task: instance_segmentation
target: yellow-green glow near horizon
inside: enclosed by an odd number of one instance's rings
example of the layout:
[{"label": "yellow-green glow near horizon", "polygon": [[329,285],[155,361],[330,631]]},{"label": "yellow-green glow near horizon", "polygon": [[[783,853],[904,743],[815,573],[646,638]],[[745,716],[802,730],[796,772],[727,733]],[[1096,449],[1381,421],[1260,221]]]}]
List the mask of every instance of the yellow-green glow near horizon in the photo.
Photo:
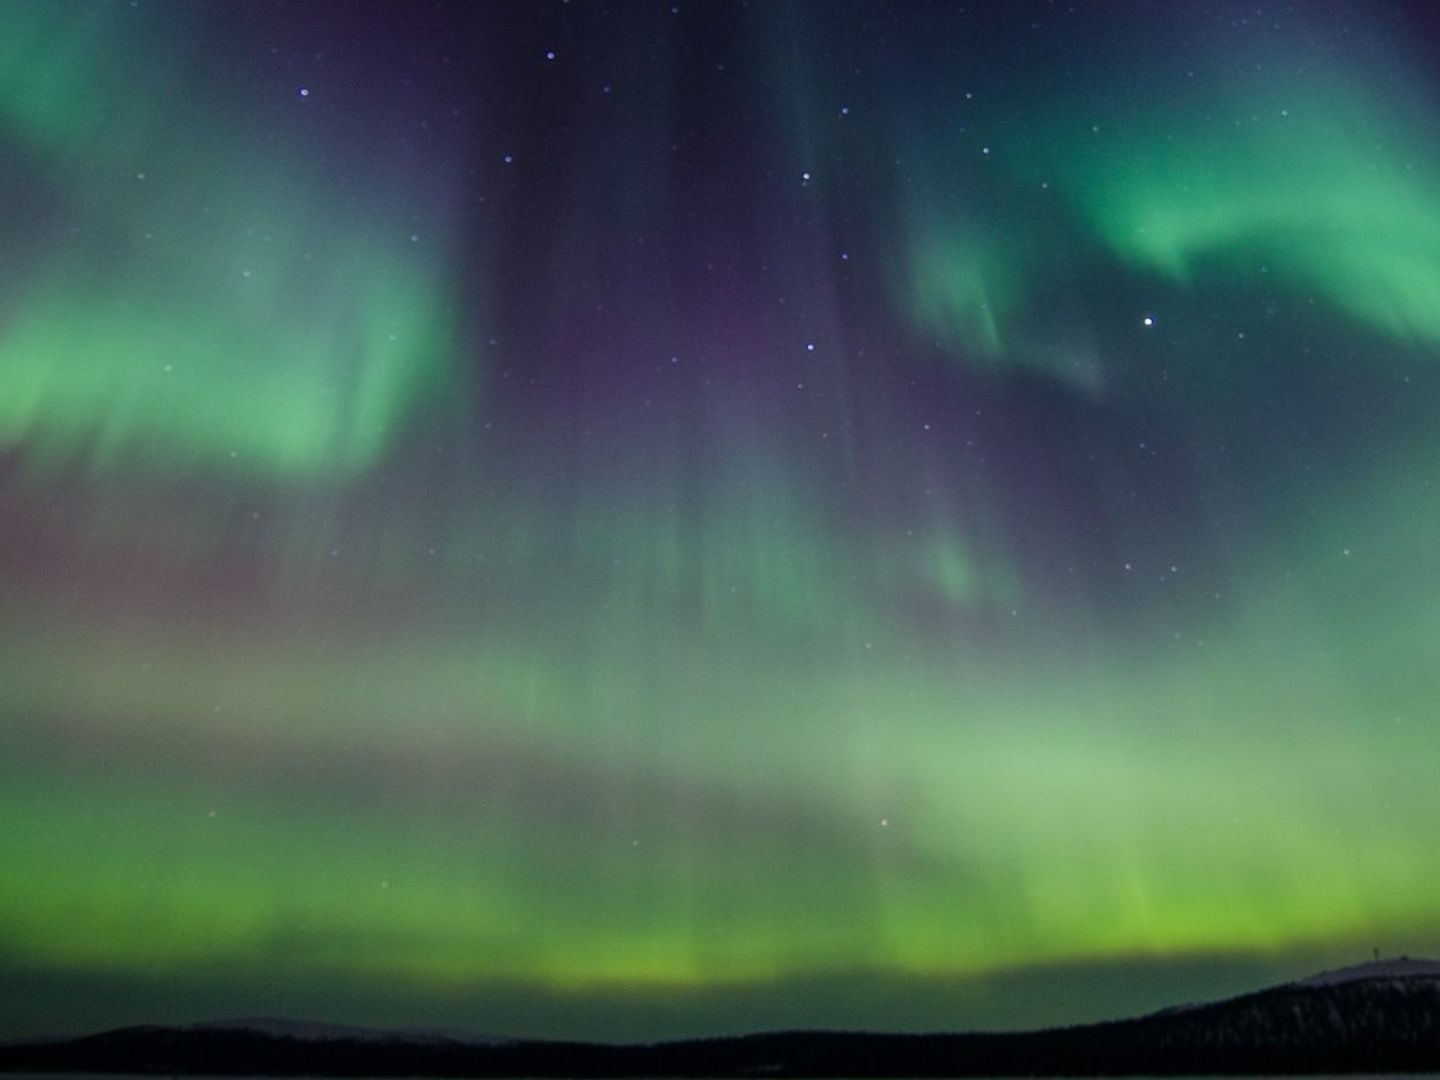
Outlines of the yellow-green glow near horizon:
[{"label": "yellow-green glow near horizon", "polygon": [[[1393,26],[1281,23],[1238,45],[1238,27],[1179,18],[1139,41],[1118,9],[1028,20],[914,4],[880,38],[827,4],[770,13],[697,5],[622,17],[583,5],[436,5],[431,22],[319,3],[289,14],[230,4],[81,2],[72,19],[27,2],[0,17],[0,788],[0,1035],[261,1013],[524,1034],[633,1038],[799,1025],[924,1029],[1076,1021],[1252,985],[1377,948],[1420,953],[1440,946],[1437,827],[1440,476],[1440,176],[1417,101],[1434,100],[1434,58],[1381,59]],[[1138,102],[1116,80],[1136,64],[1152,91]]]}]

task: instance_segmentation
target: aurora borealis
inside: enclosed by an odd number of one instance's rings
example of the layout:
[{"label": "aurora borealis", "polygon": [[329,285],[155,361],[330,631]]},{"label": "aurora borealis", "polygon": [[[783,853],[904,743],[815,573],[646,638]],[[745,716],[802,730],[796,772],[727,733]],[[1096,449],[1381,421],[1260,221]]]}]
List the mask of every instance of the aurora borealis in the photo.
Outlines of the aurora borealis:
[{"label": "aurora borealis", "polygon": [[1440,61],[1434,15],[1418,4],[768,2],[0,0],[0,1037],[246,1014],[618,1039],[799,1026],[926,1030],[1077,1022],[1243,989],[1382,951],[1440,951]]}]

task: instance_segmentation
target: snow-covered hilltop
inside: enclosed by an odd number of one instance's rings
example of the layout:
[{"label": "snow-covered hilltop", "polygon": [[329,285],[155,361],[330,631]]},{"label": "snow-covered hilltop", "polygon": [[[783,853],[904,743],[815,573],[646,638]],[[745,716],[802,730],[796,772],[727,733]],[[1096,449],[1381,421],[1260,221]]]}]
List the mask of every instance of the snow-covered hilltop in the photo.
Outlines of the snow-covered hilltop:
[{"label": "snow-covered hilltop", "polygon": [[1308,988],[1329,987],[1370,980],[1399,980],[1422,979],[1440,980],[1440,961],[1402,956],[1397,958],[1389,958],[1319,973],[1293,982],[1290,986]]}]

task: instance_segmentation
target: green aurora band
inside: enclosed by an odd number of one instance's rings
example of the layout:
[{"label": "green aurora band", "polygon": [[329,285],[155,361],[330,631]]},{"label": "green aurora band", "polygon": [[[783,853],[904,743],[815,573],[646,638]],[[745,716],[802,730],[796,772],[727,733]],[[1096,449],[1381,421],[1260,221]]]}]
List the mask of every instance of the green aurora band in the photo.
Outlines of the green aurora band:
[{"label": "green aurora band", "polygon": [[898,278],[918,325],[954,343],[967,357],[1033,357],[1038,344],[1025,335],[1059,276],[1074,289],[1057,204],[1075,209],[1092,242],[1126,262],[1192,287],[1264,266],[1268,288],[1318,298],[1394,337],[1440,341],[1440,158],[1435,154],[1434,90],[1404,62],[1405,48],[1387,41],[1388,54],[1370,42],[1371,69],[1384,75],[1352,70],[1313,41],[1272,64],[1253,43],[1184,59],[1113,55],[1147,88],[1141,101],[1098,83],[1082,96],[1016,105],[1016,117],[987,135],[972,129],[973,102],[958,87],[942,102],[948,107],[907,148],[928,170],[924,185],[907,193],[908,259]]},{"label": "green aurora band", "polygon": [[[172,120],[164,98],[185,91],[181,43],[188,16],[160,40],[137,42],[121,8],[89,3],[78,13],[22,2],[0,14],[0,120],[12,147],[26,157],[73,223],[65,235],[20,236],[35,251],[23,285],[10,289],[0,371],[0,445],[23,445],[34,468],[64,468],[79,463],[100,474],[138,457],[191,462],[195,469],[238,469],[282,480],[318,473],[348,475],[376,464],[415,405],[447,384],[445,309],[434,269],[419,258],[402,226],[360,200],[336,199],[321,177],[280,161],[295,156],[242,125],[221,132],[211,116]],[[130,57],[153,53],[170,61],[144,70],[142,89],[134,89]],[[197,177],[197,158],[213,172]]]}]

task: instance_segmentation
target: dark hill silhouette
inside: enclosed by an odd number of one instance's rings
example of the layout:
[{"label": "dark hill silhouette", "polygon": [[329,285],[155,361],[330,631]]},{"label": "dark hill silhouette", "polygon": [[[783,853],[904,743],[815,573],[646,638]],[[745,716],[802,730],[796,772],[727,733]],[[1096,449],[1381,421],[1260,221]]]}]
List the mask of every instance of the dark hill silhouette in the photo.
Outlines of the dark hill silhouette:
[{"label": "dark hill silhouette", "polygon": [[787,1032],[642,1045],[541,1041],[474,1041],[426,1032],[379,1032],[268,1021],[244,1021],[184,1027],[132,1027],[81,1038],[0,1046],[0,1071],[160,1074],[362,1076],[664,1076],[863,1077],[914,1076],[1279,1074],[1440,1071],[1440,963],[1401,959],[1328,973],[1228,1000],[1171,1009],[1134,1019],[1036,1032],[914,1035],[826,1032]]}]

